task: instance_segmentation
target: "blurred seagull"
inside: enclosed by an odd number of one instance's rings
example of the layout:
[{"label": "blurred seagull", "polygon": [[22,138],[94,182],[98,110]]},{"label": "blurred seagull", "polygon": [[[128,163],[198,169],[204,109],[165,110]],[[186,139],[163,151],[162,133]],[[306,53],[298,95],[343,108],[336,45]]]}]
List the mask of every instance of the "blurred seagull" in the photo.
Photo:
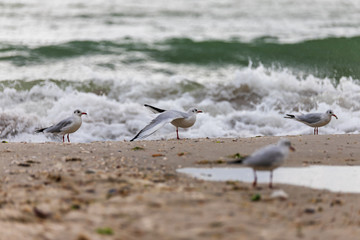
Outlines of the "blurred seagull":
[{"label": "blurred seagull", "polygon": [[311,113],[307,114],[297,115],[285,114],[288,115],[283,118],[285,118],[294,119],[305,124],[309,126],[314,127],[314,135],[318,135],[318,128],[327,125],[330,121],[332,116],[333,116],[337,119],[339,118],[334,114],[332,110],[328,110],[324,113]]},{"label": "blurred seagull", "polygon": [[252,168],[254,172],[254,178],[253,187],[256,187],[257,183],[257,177],[256,172],[257,170],[262,171],[270,171],[270,176],[269,187],[272,188],[273,170],[282,165],[284,161],[288,156],[289,150],[294,151],[296,150],[291,146],[291,142],[287,139],[282,139],[275,145],[269,145],[256,151],[248,157],[243,160],[237,160],[228,163],[240,163],[244,165],[248,166]]},{"label": "blurred seagull", "polygon": [[158,130],[166,124],[170,123],[176,127],[177,139],[179,139],[178,128],[188,128],[194,125],[196,118],[196,113],[203,113],[195,108],[190,108],[187,112],[183,112],[174,110],[165,110],[161,109],[145,104],[144,106],[148,108],[155,113],[161,113],[146,126],[132,139],[129,141],[133,141],[137,139],[141,139],[145,138],[149,136]]},{"label": "blurred seagull", "polygon": [[75,110],[72,116],[69,117],[52,126],[49,127],[36,130],[36,133],[44,132],[46,133],[63,134],[63,142],[65,142],[64,138],[67,133],[67,137],[69,143],[70,142],[69,135],[71,133],[73,133],[77,131],[80,127],[82,123],[82,119],[81,117],[82,115],[86,115],[88,114],[79,110]]}]

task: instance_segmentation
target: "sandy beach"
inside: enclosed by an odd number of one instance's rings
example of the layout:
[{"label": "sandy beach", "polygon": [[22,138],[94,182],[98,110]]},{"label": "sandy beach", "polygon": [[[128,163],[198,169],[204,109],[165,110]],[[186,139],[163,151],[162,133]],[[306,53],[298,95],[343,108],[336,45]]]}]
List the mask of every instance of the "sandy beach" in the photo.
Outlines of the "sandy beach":
[{"label": "sandy beach", "polygon": [[[312,0],[306,1],[282,0],[171,1],[165,0],[140,1],[68,0],[0,0],[0,240],[270,240],[309,239],[313,240],[360,239],[360,166],[360,72],[358,51],[360,44],[360,0]],[[229,163],[270,144],[276,144],[286,134],[296,151],[291,153],[282,167],[274,171],[273,188],[269,188],[269,173],[259,173],[258,187],[252,187],[253,173],[251,168]],[[159,116],[148,108],[150,104],[155,109],[171,110]],[[203,113],[183,120],[190,108],[192,113]],[[214,181],[219,171],[228,179]],[[185,171],[198,171],[197,178]],[[314,127],[318,128],[320,135],[314,136]],[[303,179],[312,182],[305,186]]]},{"label": "sandy beach", "polygon": [[[213,182],[198,180],[176,172],[180,167],[230,167],[223,162],[232,160],[229,156],[238,153],[245,155],[251,154],[254,150],[265,145],[277,142],[278,137],[256,137],[240,139],[197,139],[157,141],[121,142],[95,142],[87,144],[39,143],[0,143],[0,169],[1,173],[0,214],[1,239],[72,239],[76,240],[105,239],[345,239],[357,239],[360,235],[360,195],[340,193],[281,184],[276,184],[274,189],[269,189],[266,184],[261,184],[254,190],[249,183],[239,182]],[[330,165],[360,165],[358,143],[360,135],[309,135],[307,136],[288,136],[296,149],[283,166]],[[271,192],[281,189],[288,194],[288,198],[270,198]],[[262,195],[260,201],[251,201],[254,194]],[[348,184],[360,184],[354,182]]]}]

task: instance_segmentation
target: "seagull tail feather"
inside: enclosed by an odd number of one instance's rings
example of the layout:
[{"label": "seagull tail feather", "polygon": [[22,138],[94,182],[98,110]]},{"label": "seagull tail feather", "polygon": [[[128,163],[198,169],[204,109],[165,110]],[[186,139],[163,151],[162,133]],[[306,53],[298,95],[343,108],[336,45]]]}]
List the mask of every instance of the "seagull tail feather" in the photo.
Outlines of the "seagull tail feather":
[{"label": "seagull tail feather", "polygon": [[244,160],[245,159],[236,159],[238,160],[228,161],[225,163],[229,164],[242,164]]},{"label": "seagull tail feather", "polygon": [[35,133],[39,133],[42,132],[48,128],[41,128],[43,129],[39,129],[35,130]]},{"label": "seagull tail feather", "polygon": [[286,115],[284,118],[288,118],[291,119],[295,118],[295,115],[287,114]]}]

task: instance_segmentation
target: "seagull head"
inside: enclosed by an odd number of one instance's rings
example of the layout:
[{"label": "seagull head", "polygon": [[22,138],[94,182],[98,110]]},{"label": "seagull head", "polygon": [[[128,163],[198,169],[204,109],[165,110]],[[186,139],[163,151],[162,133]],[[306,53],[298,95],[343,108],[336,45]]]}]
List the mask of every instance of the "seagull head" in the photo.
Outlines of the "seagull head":
[{"label": "seagull head", "polygon": [[334,116],[337,120],[338,118],[334,113],[332,110],[327,110],[326,113],[327,114],[330,116],[331,119],[331,116]]},{"label": "seagull head", "polygon": [[291,143],[288,139],[284,138],[282,139],[278,142],[278,146],[283,147],[285,147],[292,151],[295,151],[295,149],[291,144]]},{"label": "seagull head", "polygon": [[74,111],[74,115],[81,117],[83,115],[87,115],[87,113],[85,112],[83,112],[77,109],[77,110]]},{"label": "seagull head", "polygon": [[202,113],[202,111],[197,109],[198,108],[190,108],[188,111],[188,112],[193,114]]}]

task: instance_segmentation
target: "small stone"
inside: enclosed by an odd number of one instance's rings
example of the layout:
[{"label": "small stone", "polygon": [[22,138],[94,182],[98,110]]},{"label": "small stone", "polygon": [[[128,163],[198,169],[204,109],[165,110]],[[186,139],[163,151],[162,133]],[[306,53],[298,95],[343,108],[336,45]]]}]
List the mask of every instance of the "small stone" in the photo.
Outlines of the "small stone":
[{"label": "small stone", "polygon": [[52,213],[51,215],[51,212],[45,211],[41,209],[37,208],[39,207],[34,207],[33,210],[34,214],[38,217],[44,219],[51,217]]},{"label": "small stone", "polygon": [[81,158],[75,157],[69,157],[65,159],[65,162],[80,162],[83,160]]},{"label": "small stone", "polygon": [[285,191],[281,190],[275,190],[277,191],[273,191],[270,196],[271,199],[277,199],[284,200],[288,199],[288,195]]},{"label": "small stone", "polygon": [[330,206],[332,207],[336,205],[340,205],[339,206],[343,204],[341,200],[337,199],[335,199],[331,201]]},{"label": "small stone", "polygon": [[313,214],[317,211],[313,208],[305,208],[304,211],[304,213],[311,214]]},{"label": "small stone", "polygon": [[152,154],[152,157],[161,157],[165,155],[162,154]]},{"label": "small stone", "polygon": [[95,174],[96,172],[96,171],[92,169],[88,169],[84,172],[87,174]]},{"label": "small stone", "polygon": [[18,163],[17,165],[21,167],[29,167],[32,165],[28,163]]}]

